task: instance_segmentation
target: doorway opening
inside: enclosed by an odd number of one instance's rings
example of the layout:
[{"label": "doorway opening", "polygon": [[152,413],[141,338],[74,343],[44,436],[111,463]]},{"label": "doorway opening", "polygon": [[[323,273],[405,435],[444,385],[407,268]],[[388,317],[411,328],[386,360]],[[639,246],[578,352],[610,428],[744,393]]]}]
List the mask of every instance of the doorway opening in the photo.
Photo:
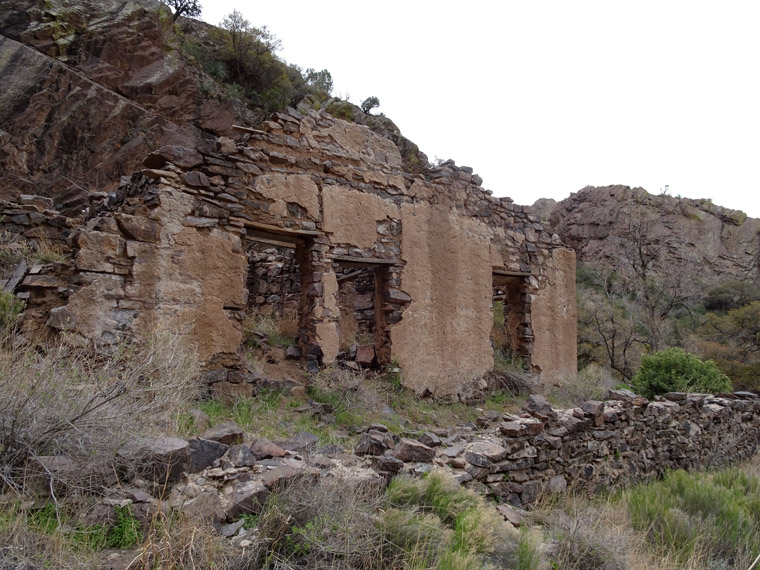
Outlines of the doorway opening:
[{"label": "doorway opening", "polygon": [[529,296],[527,294],[527,278],[530,274],[494,271],[492,289],[493,293],[492,300],[493,323],[491,340],[494,351],[494,369],[498,371],[511,370],[526,370],[529,364],[532,332],[530,328]]}]

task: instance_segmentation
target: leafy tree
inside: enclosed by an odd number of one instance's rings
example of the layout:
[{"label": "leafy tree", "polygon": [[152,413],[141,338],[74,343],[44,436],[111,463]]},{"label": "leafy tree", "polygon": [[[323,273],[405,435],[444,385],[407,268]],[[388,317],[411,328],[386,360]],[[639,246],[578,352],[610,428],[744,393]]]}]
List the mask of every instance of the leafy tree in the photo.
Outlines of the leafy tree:
[{"label": "leafy tree", "polygon": [[172,8],[173,12],[173,21],[176,21],[180,15],[188,17],[197,17],[201,15],[202,8],[199,0],[160,0],[165,4]]},{"label": "leafy tree", "polygon": [[360,107],[364,113],[369,114],[372,109],[380,106],[380,100],[375,96],[370,96],[361,103]]},{"label": "leafy tree", "polygon": [[755,301],[740,308],[731,310],[725,315],[708,314],[704,323],[699,331],[702,338],[729,345],[736,354],[739,360],[748,363],[760,357],[760,301]]},{"label": "leafy tree", "polygon": [[731,310],[724,314],[708,313],[704,322],[697,332],[702,341],[699,345],[700,352],[713,358],[720,369],[730,377],[736,387],[740,389],[757,389],[760,385],[760,301],[754,301],[739,308]]},{"label": "leafy tree", "polygon": [[648,398],[670,392],[706,392],[713,393],[728,392],[732,390],[732,385],[728,377],[720,371],[712,360],[702,361],[696,356],[687,352],[680,348],[671,348],[642,357],[641,365],[631,382],[635,391]]},{"label": "leafy tree", "polygon": [[318,91],[329,95],[332,93],[333,85],[333,80],[329,71],[326,69],[319,71],[314,70],[313,68],[306,69],[305,78],[306,85]]},{"label": "leafy tree", "polygon": [[237,10],[224,17],[220,25],[227,33],[227,56],[231,60],[237,80],[244,75],[254,75],[266,67],[277,67],[274,58],[274,53],[281,48],[281,41],[270,33],[266,27],[258,28],[253,27],[247,19]]}]

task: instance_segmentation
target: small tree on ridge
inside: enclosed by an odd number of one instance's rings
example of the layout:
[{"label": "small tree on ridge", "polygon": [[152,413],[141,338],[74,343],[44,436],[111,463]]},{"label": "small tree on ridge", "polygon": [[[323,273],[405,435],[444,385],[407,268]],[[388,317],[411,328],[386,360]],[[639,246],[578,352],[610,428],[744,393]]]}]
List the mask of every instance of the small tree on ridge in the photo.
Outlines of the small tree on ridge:
[{"label": "small tree on ridge", "polygon": [[160,0],[165,4],[172,8],[173,12],[173,21],[176,21],[180,15],[188,17],[197,17],[201,15],[202,9],[199,0]]}]

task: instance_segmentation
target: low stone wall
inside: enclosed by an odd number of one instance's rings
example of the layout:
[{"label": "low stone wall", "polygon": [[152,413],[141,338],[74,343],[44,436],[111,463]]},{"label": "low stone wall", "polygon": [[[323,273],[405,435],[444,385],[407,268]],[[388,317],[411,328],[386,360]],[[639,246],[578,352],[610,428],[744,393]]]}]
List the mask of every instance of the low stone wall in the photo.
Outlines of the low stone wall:
[{"label": "low stone wall", "polygon": [[540,396],[530,396],[521,417],[495,414],[490,429],[462,444],[461,452],[456,454],[455,441],[437,456],[446,458],[445,463],[457,470],[460,481],[484,484],[489,492],[512,504],[525,506],[533,503],[541,491],[563,492],[568,486],[593,490],[629,484],[654,478],[667,470],[680,468],[691,470],[721,466],[754,456],[760,441],[760,397],[750,393],[739,393],[720,396],[674,393],[652,403],[625,390],[611,391],[614,400],[585,402],[580,409],[555,410]]},{"label": "low stone wall", "polygon": [[[760,397],[746,392],[720,396],[672,394],[653,403],[626,391],[612,391],[613,400],[587,402],[577,409],[555,410],[541,396],[530,396],[520,417],[486,410],[476,423],[422,433],[393,434],[380,423],[365,428],[353,454],[336,445],[319,446],[319,437],[302,431],[287,440],[275,442],[245,434],[234,422],[224,422],[191,439],[165,438],[136,441],[118,454],[133,467],[122,474],[124,484],[108,489],[92,513],[108,514],[118,498],[148,520],[165,499],[170,484],[168,503],[190,517],[214,523],[226,537],[238,536],[241,513],[259,513],[269,495],[299,478],[336,478],[346,484],[382,485],[397,475],[419,476],[436,468],[445,470],[460,483],[480,493],[493,495],[501,502],[529,509],[542,492],[561,493],[571,488],[595,489],[622,486],[653,478],[672,468],[701,469],[725,465],[753,456],[760,440]],[[67,473],[60,468],[76,464],[67,458],[37,458],[47,468],[40,476],[40,489],[49,489],[49,476],[66,478]],[[331,412],[322,404],[313,403],[302,412],[319,416]],[[512,510],[500,505],[499,510],[511,522]]]},{"label": "low stone wall", "polygon": [[72,220],[53,209],[53,201],[42,196],[32,195],[21,195],[16,203],[0,199],[0,229],[10,238],[13,234],[19,239],[36,245],[43,244],[54,245],[64,251],[68,251],[67,241],[72,229]]}]

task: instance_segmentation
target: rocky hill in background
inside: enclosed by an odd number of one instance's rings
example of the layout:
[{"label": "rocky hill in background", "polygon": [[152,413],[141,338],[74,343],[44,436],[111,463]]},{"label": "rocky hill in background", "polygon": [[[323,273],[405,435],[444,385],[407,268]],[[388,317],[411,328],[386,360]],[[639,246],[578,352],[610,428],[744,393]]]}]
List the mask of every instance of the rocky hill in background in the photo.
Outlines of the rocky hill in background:
[{"label": "rocky hill in background", "polygon": [[564,243],[576,250],[579,262],[618,268],[635,252],[630,249],[643,245],[651,251],[655,250],[658,258],[656,264],[662,270],[686,264],[692,268],[695,279],[705,285],[728,280],[750,281],[756,285],[760,284],[760,220],[748,217],[743,212],[717,206],[709,201],[650,194],[645,189],[622,186],[593,187],[588,186],[552,206],[551,201],[541,200],[534,206],[534,213],[548,217],[555,232],[559,234]]}]

